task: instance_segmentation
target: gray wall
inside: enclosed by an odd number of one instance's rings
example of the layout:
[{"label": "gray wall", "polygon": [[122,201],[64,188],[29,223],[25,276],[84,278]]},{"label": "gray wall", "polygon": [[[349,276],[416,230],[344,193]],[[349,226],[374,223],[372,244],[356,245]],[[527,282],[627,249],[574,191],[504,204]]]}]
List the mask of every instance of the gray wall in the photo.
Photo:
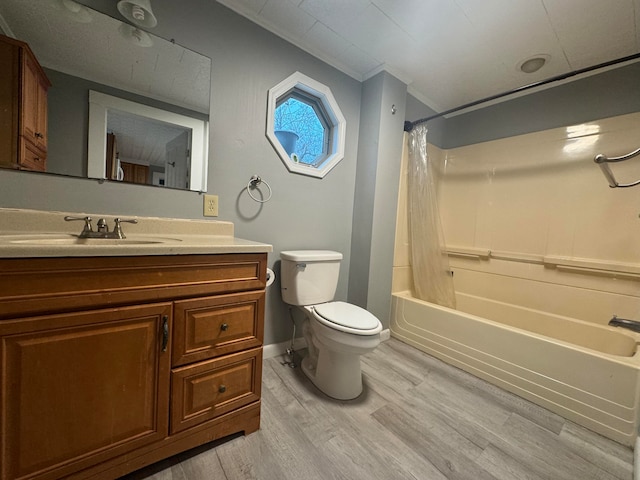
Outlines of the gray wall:
[{"label": "gray wall", "polygon": [[[429,141],[442,148],[451,148],[553,128],[583,123],[602,118],[640,111],[640,62],[555,86],[551,88],[469,112],[450,117],[443,121],[439,120],[429,122]],[[413,97],[409,97],[407,109],[407,120],[412,121],[431,115],[431,110]]]},{"label": "gray wall", "polygon": [[[403,135],[402,131],[405,115],[406,85],[386,72],[382,72],[363,83],[358,166],[354,203],[351,274],[349,280],[349,301],[366,308],[380,319],[385,328],[389,328],[392,273],[400,166]],[[392,107],[396,110],[394,115]]]},{"label": "gray wall", "polygon": [[382,92],[384,77],[381,73],[363,83],[359,144],[358,149],[357,174],[354,198],[354,207],[352,223],[351,266],[349,282],[349,301],[364,308],[367,304],[368,294],[367,286],[369,275],[374,208],[376,173],[377,175],[378,146],[377,137],[380,126],[382,113],[380,107],[382,100]]},{"label": "gray wall", "polygon": [[48,107],[48,146],[47,171],[53,173],[85,177],[87,174],[88,113],[89,115],[88,89],[76,88],[76,78],[48,69],[44,69],[52,85],[47,95]]},{"label": "gray wall", "polygon": [[[367,286],[368,295],[366,308],[379,318],[385,328],[389,328],[391,307],[391,295],[396,221],[403,135],[407,86],[399,80],[384,71],[380,102],[375,103],[380,110],[380,121],[377,132],[371,132],[370,141],[375,141],[377,145],[377,154],[375,184],[375,192],[373,200],[373,217]],[[396,113],[392,113],[392,107],[395,107]]]},{"label": "gray wall", "polygon": [[[213,62],[210,143],[209,192],[219,195],[219,219],[234,222],[237,236],[272,244],[275,250],[268,262],[278,273],[279,252],[286,249],[317,248],[338,250],[345,255],[336,299],[347,300],[361,96],[361,83],[347,76],[210,0],[191,0],[187,2],[159,1],[152,4],[160,23],[154,32],[212,58]],[[323,180],[289,173],[267,140],[265,132],[267,90],[295,71],[299,71],[329,86],[347,121],[345,158]],[[41,174],[0,171],[0,206],[52,210],[191,218],[202,218],[202,196],[193,192],[171,191],[154,187],[122,184]],[[286,307],[280,300],[278,280],[268,291],[266,316],[265,343],[282,342],[291,335],[291,327]],[[253,174],[259,175],[271,185],[274,194],[270,202],[261,205],[251,200],[244,189]]]}]

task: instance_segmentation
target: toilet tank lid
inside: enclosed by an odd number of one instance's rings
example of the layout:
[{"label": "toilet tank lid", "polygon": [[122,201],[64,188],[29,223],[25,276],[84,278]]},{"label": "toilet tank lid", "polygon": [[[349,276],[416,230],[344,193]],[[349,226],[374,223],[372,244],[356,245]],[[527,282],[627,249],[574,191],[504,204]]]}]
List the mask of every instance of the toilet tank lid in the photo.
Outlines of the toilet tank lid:
[{"label": "toilet tank lid", "polygon": [[321,261],[342,260],[343,256],[340,252],[325,250],[297,250],[293,251],[282,251],[280,254],[281,259],[292,261],[307,261],[305,262]]}]

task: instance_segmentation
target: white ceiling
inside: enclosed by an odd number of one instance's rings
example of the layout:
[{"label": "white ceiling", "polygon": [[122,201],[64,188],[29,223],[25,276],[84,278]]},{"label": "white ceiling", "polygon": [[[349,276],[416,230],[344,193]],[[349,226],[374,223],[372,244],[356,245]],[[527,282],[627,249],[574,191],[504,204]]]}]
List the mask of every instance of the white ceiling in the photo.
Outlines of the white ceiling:
[{"label": "white ceiling", "polygon": [[48,68],[199,112],[209,113],[209,103],[211,60],[174,43],[151,35],[152,46],[140,47],[122,35],[119,29],[122,24],[119,20],[81,6],[77,12],[69,11],[61,0],[0,0],[0,19],[11,35],[29,44],[40,64]]},{"label": "white ceiling", "polygon": [[108,115],[107,122],[107,131],[116,135],[117,151],[122,161],[165,168],[167,154],[167,144],[189,129],[183,127],[154,120],[149,118],[111,110]]},{"label": "white ceiling", "polygon": [[[435,110],[442,111],[541,80],[637,53],[640,49],[640,0],[217,0],[222,4],[359,80],[366,80],[384,69],[409,85],[409,92]],[[537,73],[525,74],[517,68],[523,60],[538,54],[550,55],[550,61]]]}]

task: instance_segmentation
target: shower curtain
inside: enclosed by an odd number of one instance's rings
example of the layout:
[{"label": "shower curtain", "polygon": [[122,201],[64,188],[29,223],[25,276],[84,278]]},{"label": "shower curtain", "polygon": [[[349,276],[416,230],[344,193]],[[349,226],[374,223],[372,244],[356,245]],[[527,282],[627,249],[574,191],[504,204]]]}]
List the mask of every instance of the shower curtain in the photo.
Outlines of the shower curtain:
[{"label": "shower curtain", "polygon": [[455,292],[445,244],[443,231],[438,207],[436,185],[435,170],[427,153],[427,125],[417,125],[410,133],[408,139],[409,162],[408,181],[409,230],[411,247],[411,260],[415,292],[417,298],[451,308],[455,308]]}]

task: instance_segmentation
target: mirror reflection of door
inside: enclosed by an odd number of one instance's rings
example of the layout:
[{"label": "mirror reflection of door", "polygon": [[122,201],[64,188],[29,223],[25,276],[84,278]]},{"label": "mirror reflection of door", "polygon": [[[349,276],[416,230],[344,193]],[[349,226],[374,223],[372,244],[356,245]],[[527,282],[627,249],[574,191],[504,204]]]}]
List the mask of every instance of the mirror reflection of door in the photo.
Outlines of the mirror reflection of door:
[{"label": "mirror reflection of door", "polygon": [[167,143],[165,170],[165,185],[174,188],[189,188],[188,176],[189,154],[190,136],[190,131],[184,131],[174,139]]},{"label": "mirror reflection of door", "polygon": [[189,188],[189,167],[191,144],[191,129],[126,112],[109,110],[107,114],[107,141],[106,174],[109,179],[130,183],[160,185],[176,188]]},{"label": "mirror reflection of door", "polygon": [[106,173],[107,179],[112,180],[118,180],[118,167],[116,158],[117,148],[117,143],[115,134],[111,132],[107,133],[106,152]]}]

